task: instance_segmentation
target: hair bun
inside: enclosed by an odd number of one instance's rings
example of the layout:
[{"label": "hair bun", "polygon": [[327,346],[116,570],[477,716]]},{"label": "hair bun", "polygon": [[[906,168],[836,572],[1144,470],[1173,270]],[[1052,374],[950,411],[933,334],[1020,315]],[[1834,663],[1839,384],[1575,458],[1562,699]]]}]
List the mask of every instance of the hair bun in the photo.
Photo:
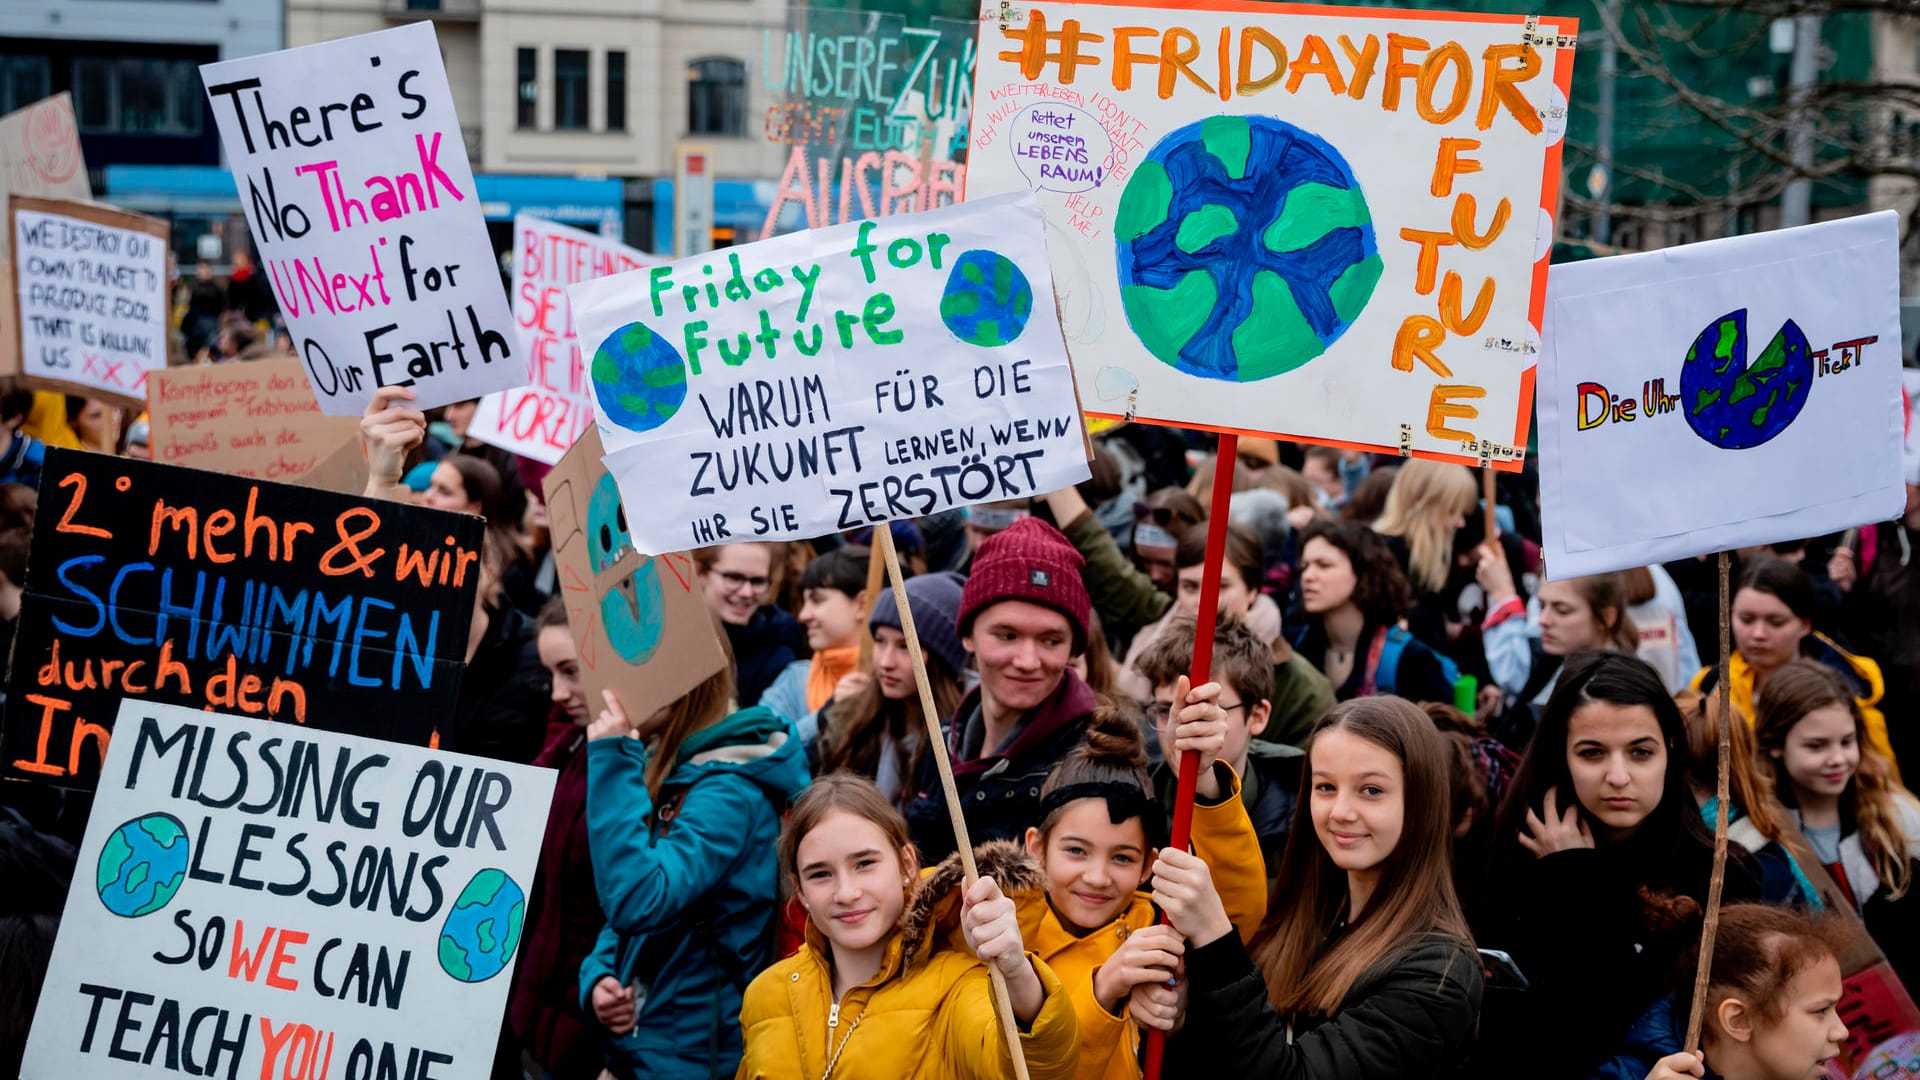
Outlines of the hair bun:
[{"label": "hair bun", "polygon": [[1637,890],[1643,909],[1644,922],[1649,931],[1660,935],[1699,928],[1703,924],[1704,914],[1701,904],[1685,894],[1673,895],[1655,891],[1643,885]]},{"label": "hair bun", "polygon": [[1129,715],[1109,706],[1102,706],[1094,711],[1088,722],[1083,745],[1077,752],[1091,761],[1124,768],[1147,768],[1150,762],[1143,734],[1138,723]]}]

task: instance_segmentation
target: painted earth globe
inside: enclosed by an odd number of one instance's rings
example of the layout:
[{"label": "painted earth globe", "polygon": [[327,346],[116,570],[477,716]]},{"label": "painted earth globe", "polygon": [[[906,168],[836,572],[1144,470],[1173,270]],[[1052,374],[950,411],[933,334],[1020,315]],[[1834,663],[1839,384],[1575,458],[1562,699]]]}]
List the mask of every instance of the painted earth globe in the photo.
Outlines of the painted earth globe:
[{"label": "painted earth globe", "polygon": [[1725,449],[1750,449],[1771,440],[1792,423],[1806,403],[1814,377],[1814,361],[1807,337],[1793,321],[1787,320],[1749,364],[1748,309],[1739,309],[1711,322],[1688,350],[1680,375],[1681,402],[1686,419],[1696,434],[1709,443]]},{"label": "painted earth globe", "polygon": [[185,879],[190,862],[190,845],[184,825],[170,814],[157,813],[130,820],[110,834],[98,858],[96,880],[97,892],[104,906],[115,915],[130,918],[141,917],[166,907]]},{"label": "painted earth globe", "polygon": [[526,903],[524,891],[502,870],[490,868],[479,871],[459,894],[442,926],[438,947],[438,959],[443,970],[455,979],[470,983],[482,982],[500,973],[512,959],[521,938]]},{"label": "painted earth globe", "polygon": [[639,322],[624,325],[606,338],[593,355],[590,372],[598,402],[608,419],[625,429],[637,432],[652,431],[675,416],[687,395],[687,374],[683,359],[666,340]]}]

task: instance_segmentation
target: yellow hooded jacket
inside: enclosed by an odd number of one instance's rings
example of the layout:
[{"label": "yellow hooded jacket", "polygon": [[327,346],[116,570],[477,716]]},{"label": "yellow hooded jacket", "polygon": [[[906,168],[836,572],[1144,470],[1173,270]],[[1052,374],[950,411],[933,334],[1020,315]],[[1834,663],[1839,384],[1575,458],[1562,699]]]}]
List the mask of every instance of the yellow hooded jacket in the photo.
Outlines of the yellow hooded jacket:
[{"label": "yellow hooded jacket", "polygon": [[[1836,670],[1853,691],[1865,723],[1868,744],[1894,766],[1894,777],[1899,780],[1900,771],[1888,737],[1885,716],[1877,707],[1885,692],[1884,678],[1876,661],[1849,653],[1824,635],[1816,632],[1809,636],[1802,648],[1802,655]],[[1731,703],[1737,713],[1746,717],[1750,725],[1756,722],[1754,670],[1736,648],[1729,658],[1729,686]],[[1690,688],[1709,695],[1715,688],[1716,667],[1709,665],[1696,674]]]},{"label": "yellow hooded jacket", "polygon": [[[810,921],[802,950],[762,972],[746,989],[741,1016],[745,1050],[735,1080],[1011,1080],[1014,1074],[984,964],[964,948],[951,944],[958,932],[960,868],[956,855],[922,877],[890,941],[879,974],[834,1002],[827,943]],[[1041,1009],[1020,1040],[1031,1080],[1067,1080],[1074,1075],[1078,1039],[1074,1010],[1059,980],[1037,955],[1028,953],[1047,995]],[[1025,894],[1044,891],[1039,867],[1009,841],[982,845],[975,854],[981,874],[993,877],[1017,904]]]},{"label": "yellow hooded jacket", "polygon": [[[1112,922],[1090,933],[1077,934],[1064,924],[1043,891],[1017,898],[1023,940],[1061,980],[1078,1018],[1080,1048],[1075,1080],[1137,1080],[1142,1074],[1136,1051],[1140,1034],[1123,1001],[1119,1016],[1109,1011],[1095,998],[1094,975],[1131,934],[1159,922],[1148,891],[1137,892],[1128,906]],[[1244,941],[1250,941],[1265,916],[1267,901],[1265,868],[1257,836],[1240,795],[1240,782],[1229,765],[1217,763],[1224,797],[1216,806],[1196,801],[1191,836],[1195,852],[1206,862],[1227,914]]]}]

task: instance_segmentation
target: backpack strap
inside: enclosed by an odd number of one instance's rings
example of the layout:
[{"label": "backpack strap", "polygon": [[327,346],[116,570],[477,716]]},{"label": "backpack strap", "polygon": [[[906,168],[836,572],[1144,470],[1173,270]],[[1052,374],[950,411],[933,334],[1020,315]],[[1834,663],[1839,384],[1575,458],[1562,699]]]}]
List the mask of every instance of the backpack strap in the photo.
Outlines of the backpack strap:
[{"label": "backpack strap", "polygon": [[1379,649],[1374,681],[1378,694],[1392,695],[1397,693],[1397,671],[1400,660],[1411,638],[1406,630],[1396,625],[1383,630],[1383,640]]}]

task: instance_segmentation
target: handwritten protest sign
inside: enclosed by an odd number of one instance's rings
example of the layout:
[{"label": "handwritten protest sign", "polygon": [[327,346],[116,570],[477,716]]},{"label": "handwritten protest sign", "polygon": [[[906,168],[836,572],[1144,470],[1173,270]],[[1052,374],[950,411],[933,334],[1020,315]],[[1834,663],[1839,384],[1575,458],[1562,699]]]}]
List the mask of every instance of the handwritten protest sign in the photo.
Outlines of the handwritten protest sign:
[{"label": "handwritten protest sign", "polygon": [[1023,497],[1073,484],[1089,474],[1070,372],[1057,326],[1037,204],[1021,194],[791,235],[569,287],[580,338],[594,349],[589,373],[608,467],[628,508],[645,508],[628,519],[633,546],[645,555],[731,540],[803,538],[962,505]]},{"label": "handwritten protest sign", "polygon": [[1818,535],[1897,516],[1904,506],[1897,216],[1886,213],[1556,267],[1551,285],[1540,391],[1542,507],[1546,569],[1555,578],[1585,575],[1751,545]]},{"label": "handwritten protest sign", "polygon": [[120,697],[134,696],[424,745],[437,718],[450,714],[457,691],[477,584],[483,523],[476,517],[102,455],[48,448],[9,678],[8,710],[0,739],[0,776],[93,787]]},{"label": "handwritten protest sign", "polygon": [[168,229],[163,221],[87,203],[15,196],[10,201],[13,271],[23,376],[54,382],[138,408],[144,402],[147,373],[166,367],[168,310],[166,264]]},{"label": "handwritten protest sign", "polygon": [[290,481],[296,485],[358,496],[366,490],[370,475],[370,470],[361,436],[356,432],[316,462],[310,470],[295,477]]},{"label": "handwritten protest sign", "polygon": [[979,22],[979,66],[968,169],[968,196],[1034,189],[1045,213],[1064,330],[1089,413],[1518,469],[1525,443],[1577,25],[1570,19],[1204,0],[1174,5],[1027,0]]},{"label": "handwritten protest sign", "polygon": [[641,557],[629,540],[628,518],[615,481],[601,463],[602,447],[597,431],[591,427],[543,481],[560,592],[566,599],[568,622],[580,661],[581,681],[589,704],[601,702],[603,690],[616,690],[630,715],[646,715],[686,694],[729,663],[700,589],[693,559],[685,553]]},{"label": "handwritten protest sign", "polygon": [[148,408],[151,426],[150,449],[155,461],[251,478],[290,481],[312,470],[318,462],[350,440],[357,441],[358,423],[350,418],[325,416],[318,409],[296,358],[273,358],[255,361],[173,368],[153,372],[148,379]]},{"label": "handwritten protest sign", "polygon": [[563,286],[659,263],[663,260],[603,237],[525,214],[516,216],[514,226],[513,316],[526,362],[526,385],[489,395],[481,401],[467,433],[476,439],[549,464],[556,464],[592,422],[592,402],[586,383],[586,372]]},{"label": "handwritten protest sign", "polygon": [[[92,194],[69,93],[62,92],[0,117],[0,200],[12,194],[81,201],[90,199]],[[0,374],[20,374],[20,337],[10,326],[0,333]],[[14,297],[11,229],[0,229],[0,296]]]},{"label": "handwritten protest sign", "polygon": [[430,408],[518,385],[526,372],[512,340],[511,324],[431,21],[259,56],[205,65],[201,70],[254,239],[323,413],[358,415],[378,386],[409,385],[419,396],[415,407]]},{"label": "handwritten protest sign", "polygon": [[893,13],[789,7],[785,32],[766,35],[760,71],[775,100],[762,117],[766,139],[791,148],[760,236],[935,208],[958,200],[965,186],[965,158],[974,74],[975,28],[971,21],[935,17],[918,26]]},{"label": "handwritten protest sign", "polygon": [[491,1070],[554,782],[552,771],[307,729],[263,727],[249,718],[128,699],[118,709],[118,738],[108,755],[27,1044],[22,1073],[30,1077],[149,1077],[162,1070],[221,1077],[401,1077],[482,1080]]}]

